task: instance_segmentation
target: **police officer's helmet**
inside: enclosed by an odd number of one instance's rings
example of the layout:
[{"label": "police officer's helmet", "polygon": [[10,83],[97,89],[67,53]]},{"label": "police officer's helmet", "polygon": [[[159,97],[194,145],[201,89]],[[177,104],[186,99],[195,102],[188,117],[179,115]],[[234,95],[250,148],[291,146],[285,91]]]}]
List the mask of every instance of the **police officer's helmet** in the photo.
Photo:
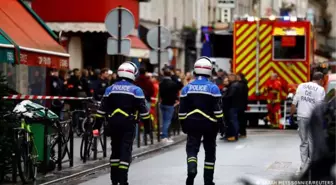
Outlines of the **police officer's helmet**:
[{"label": "police officer's helmet", "polygon": [[200,75],[211,76],[212,74],[213,66],[212,62],[209,58],[205,57],[202,57],[200,58],[195,62],[194,67],[194,71],[195,75]]},{"label": "police officer's helmet", "polygon": [[124,78],[134,81],[136,77],[136,76],[138,73],[138,69],[136,65],[134,63],[130,62],[126,62],[122,64],[121,64],[118,69],[117,74],[119,78]]}]

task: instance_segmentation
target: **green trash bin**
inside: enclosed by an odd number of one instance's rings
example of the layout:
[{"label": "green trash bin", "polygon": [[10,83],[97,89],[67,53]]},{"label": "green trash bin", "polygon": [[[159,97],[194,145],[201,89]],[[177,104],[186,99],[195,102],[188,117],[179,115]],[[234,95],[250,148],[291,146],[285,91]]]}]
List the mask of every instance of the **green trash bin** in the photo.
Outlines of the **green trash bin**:
[{"label": "green trash bin", "polygon": [[[26,112],[27,110],[42,109],[40,110],[24,113],[24,115],[29,119],[27,119],[34,137],[34,143],[36,147],[38,156],[38,161],[42,162],[44,158],[44,132],[45,124],[41,123],[34,122],[34,118],[40,118],[45,117],[45,112],[42,105],[32,102],[28,100],[24,100],[15,107],[14,111],[17,112]],[[59,119],[59,117],[53,112],[49,110],[47,115],[50,120],[53,121]],[[49,136],[48,138],[47,147],[47,159],[46,164],[49,164],[50,156],[50,138]],[[50,134],[54,133],[53,129],[51,124],[50,126],[47,133],[50,137]]]}]

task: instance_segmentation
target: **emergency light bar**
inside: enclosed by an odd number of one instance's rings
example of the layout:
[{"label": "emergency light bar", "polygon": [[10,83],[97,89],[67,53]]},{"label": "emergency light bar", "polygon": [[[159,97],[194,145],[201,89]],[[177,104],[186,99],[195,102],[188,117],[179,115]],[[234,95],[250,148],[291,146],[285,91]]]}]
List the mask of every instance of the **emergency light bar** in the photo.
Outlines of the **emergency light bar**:
[{"label": "emergency light bar", "polygon": [[237,17],[236,20],[246,20],[250,22],[252,22],[262,20],[272,20],[270,21],[279,20],[295,22],[302,20],[306,20],[306,18],[302,18],[294,16],[278,16],[272,15],[268,17],[262,17],[262,18],[246,15],[242,17]]}]

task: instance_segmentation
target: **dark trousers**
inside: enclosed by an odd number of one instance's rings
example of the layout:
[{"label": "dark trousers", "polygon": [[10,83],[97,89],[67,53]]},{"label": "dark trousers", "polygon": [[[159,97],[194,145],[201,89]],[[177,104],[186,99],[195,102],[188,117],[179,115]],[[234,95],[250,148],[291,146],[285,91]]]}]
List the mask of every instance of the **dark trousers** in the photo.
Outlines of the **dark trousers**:
[{"label": "dark trousers", "polygon": [[202,137],[203,135],[203,144],[205,152],[204,173],[204,184],[207,185],[214,185],[213,181],[213,177],[216,157],[216,138],[218,130],[205,130],[202,132],[188,132],[187,144],[186,145],[187,159],[188,171],[188,175],[186,183],[188,185],[193,185],[194,183],[194,178],[196,177],[197,173],[197,157],[199,150],[201,142]]},{"label": "dark trousers", "polygon": [[109,125],[109,129],[111,134],[111,140],[112,153],[110,157],[110,163],[111,167],[110,176],[112,184],[128,185],[128,172],[132,157],[132,149],[133,143],[135,136],[135,125],[134,121],[120,120],[115,120]]},{"label": "dark trousers", "polygon": [[246,118],[245,111],[244,109],[240,109],[239,108],[238,112],[237,116],[238,114],[239,130],[239,134],[243,136],[246,136],[246,130],[247,122]]},{"label": "dark trousers", "polygon": [[236,108],[230,108],[229,113],[229,120],[227,124],[228,127],[226,136],[227,138],[230,137],[234,137],[238,138],[239,130],[238,112],[238,109]]}]

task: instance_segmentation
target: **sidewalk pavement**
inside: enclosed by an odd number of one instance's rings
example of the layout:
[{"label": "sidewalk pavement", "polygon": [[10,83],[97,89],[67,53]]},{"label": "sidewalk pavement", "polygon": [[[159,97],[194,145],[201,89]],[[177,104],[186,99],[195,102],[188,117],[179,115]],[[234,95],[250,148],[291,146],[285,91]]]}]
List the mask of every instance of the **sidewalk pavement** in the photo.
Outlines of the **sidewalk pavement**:
[{"label": "sidewalk pavement", "polygon": [[[69,162],[63,163],[61,172],[56,170],[45,175],[40,174],[37,178],[37,184],[44,185],[49,184],[53,184],[60,181],[64,182],[68,179],[74,178],[78,176],[83,176],[87,173],[95,173],[93,172],[100,169],[105,168],[109,166],[109,157],[111,153],[110,138],[107,138],[107,157],[103,159],[103,153],[99,152],[97,155],[97,160],[93,160],[91,156],[84,164],[80,157],[80,151],[81,137],[74,137],[74,166],[69,168]],[[149,138],[147,144],[149,145],[145,146],[142,139],[140,149],[137,145],[137,140],[135,139],[133,147],[133,158],[140,157],[158,151],[162,149],[182,142],[186,140],[186,135],[181,133],[182,134],[170,137],[175,141],[172,143],[168,143],[158,142],[156,136],[154,136],[154,144],[151,146]],[[99,144],[98,151],[102,151],[102,148]],[[62,160],[68,160],[68,155]]]}]

